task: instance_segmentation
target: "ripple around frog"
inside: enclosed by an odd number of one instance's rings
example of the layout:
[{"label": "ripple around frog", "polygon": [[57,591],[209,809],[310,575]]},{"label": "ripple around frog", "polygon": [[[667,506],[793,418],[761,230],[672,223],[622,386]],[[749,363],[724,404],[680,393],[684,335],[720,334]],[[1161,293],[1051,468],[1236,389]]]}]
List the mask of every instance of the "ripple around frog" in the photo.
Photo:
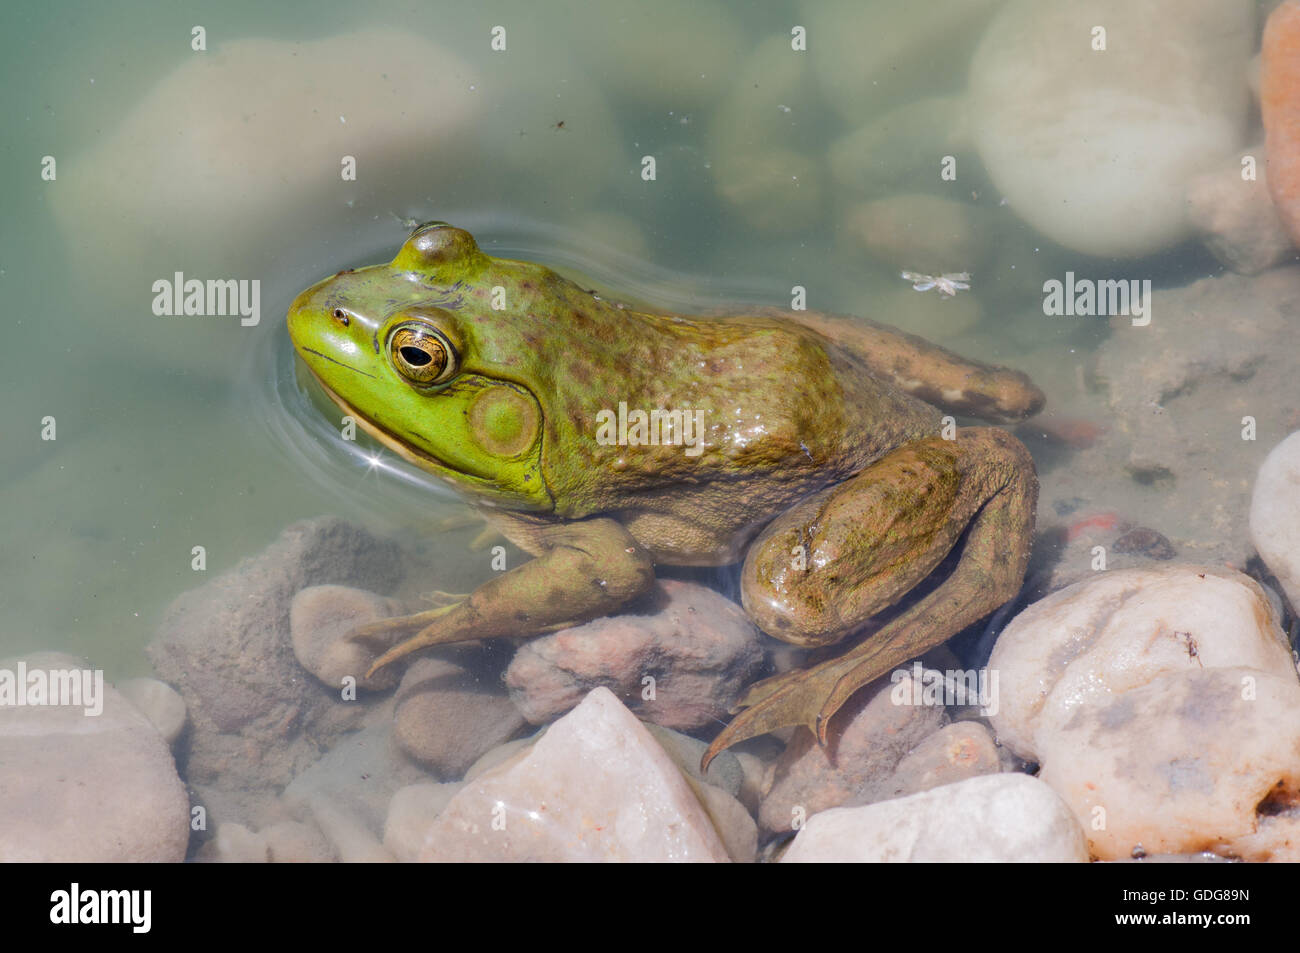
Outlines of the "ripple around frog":
[{"label": "ripple around frog", "polygon": [[[401,514],[410,514],[438,499],[459,506],[460,498],[439,480],[390,452],[358,428],[355,441],[341,440],[338,411],[311,375],[301,371],[282,319],[297,289],[287,284],[269,290],[265,316],[276,323],[271,343],[253,348],[241,372],[238,397],[244,417],[258,421],[264,439],[285,456],[285,473],[310,480],[323,498],[337,501],[339,511],[404,524]],[[570,227],[497,216],[428,214],[421,219],[446,218],[485,237],[484,249],[493,255],[545,262],[600,294],[638,306],[691,313],[746,302],[769,303],[779,299],[768,277],[722,283],[712,278],[672,271],[614,250]],[[405,229],[395,221],[392,229],[368,233],[355,252],[342,254],[328,265],[335,270],[386,261]]]}]

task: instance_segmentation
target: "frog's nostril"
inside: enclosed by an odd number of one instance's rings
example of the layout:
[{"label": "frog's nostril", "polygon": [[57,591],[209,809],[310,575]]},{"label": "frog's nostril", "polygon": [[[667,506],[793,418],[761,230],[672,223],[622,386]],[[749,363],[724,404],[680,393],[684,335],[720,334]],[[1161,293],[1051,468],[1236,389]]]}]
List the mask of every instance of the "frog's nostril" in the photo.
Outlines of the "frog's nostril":
[{"label": "frog's nostril", "polygon": [[350,320],[347,314],[342,309],[336,308],[333,312],[333,317],[340,321],[341,324],[345,327],[349,326]]}]

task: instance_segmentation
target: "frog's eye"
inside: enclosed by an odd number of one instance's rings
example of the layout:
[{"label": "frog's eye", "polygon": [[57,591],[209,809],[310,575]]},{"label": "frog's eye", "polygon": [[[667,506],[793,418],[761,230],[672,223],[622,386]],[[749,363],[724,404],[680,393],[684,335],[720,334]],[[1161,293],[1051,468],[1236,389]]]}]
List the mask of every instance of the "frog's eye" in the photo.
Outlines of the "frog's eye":
[{"label": "frog's eye", "polygon": [[389,336],[389,352],[393,365],[400,375],[413,385],[424,387],[443,383],[454,375],[457,369],[457,359],[455,351],[450,342],[440,331],[427,324],[415,322],[397,326]]}]

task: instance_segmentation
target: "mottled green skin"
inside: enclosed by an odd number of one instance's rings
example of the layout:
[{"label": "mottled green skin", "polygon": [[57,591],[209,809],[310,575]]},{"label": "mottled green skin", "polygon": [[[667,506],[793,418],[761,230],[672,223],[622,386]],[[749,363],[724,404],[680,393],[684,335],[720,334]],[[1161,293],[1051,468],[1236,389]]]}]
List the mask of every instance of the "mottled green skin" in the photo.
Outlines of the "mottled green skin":
[{"label": "mottled green skin", "polygon": [[[938,430],[939,412],[881,380],[858,358],[820,333],[795,323],[766,317],[692,318],[636,312],[603,300],[539,264],[491,258],[481,253],[468,234],[445,226],[408,242],[394,262],[338,274],[301,293],[289,313],[290,332],[305,361],[339,400],[422,456],[414,459],[475,499],[557,520],[612,513],[661,561],[682,564],[722,564],[736,560],[746,542],[763,523],[812,491],[837,483],[903,443]],[[416,309],[435,310],[439,327],[460,345],[462,381],[433,394],[416,391],[392,369],[384,343],[386,329]],[[522,388],[540,407],[541,435],[523,467],[514,456],[495,455],[464,424],[464,390],[496,382]],[[596,442],[597,413],[624,401],[632,408],[703,410],[704,452],[689,457],[680,446],[608,446]],[[504,288],[505,309],[491,308],[492,288]],[[346,329],[330,316],[337,308],[350,316]]]}]

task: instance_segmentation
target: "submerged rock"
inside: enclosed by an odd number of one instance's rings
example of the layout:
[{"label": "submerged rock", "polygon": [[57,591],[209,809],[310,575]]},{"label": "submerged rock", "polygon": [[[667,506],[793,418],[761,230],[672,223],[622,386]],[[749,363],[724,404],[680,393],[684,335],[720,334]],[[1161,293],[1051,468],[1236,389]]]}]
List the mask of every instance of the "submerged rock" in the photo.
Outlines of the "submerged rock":
[{"label": "submerged rock", "polygon": [[500,684],[499,669],[472,651],[455,653],[443,652],[441,657],[422,656],[407,668],[397,694],[394,728],[395,741],[408,755],[428,768],[442,781],[458,780],[482,755],[516,735],[525,725],[525,720]]},{"label": "submerged rock", "polygon": [[1250,510],[1250,527],[1252,538],[1261,557],[1282,586],[1293,607],[1300,607],[1300,430],[1285,439],[1271,451],[1261,467],[1255,481]]},{"label": "submerged rock", "polygon": [[[1247,275],[1257,274],[1296,256],[1297,252],[1269,192],[1264,144],[1257,144],[1211,170],[1189,181],[1187,198],[1189,219],[1206,247],[1218,260],[1237,273]],[[1250,158],[1254,163],[1254,177],[1243,177],[1243,158]]]},{"label": "submerged rock", "polygon": [[328,862],[337,860],[337,856],[319,829],[313,824],[291,821],[282,821],[256,832],[234,821],[220,824],[213,839],[205,847],[197,859],[201,861],[223,863],[291,863]]},{"label": "submerged rock", "polygon": [[361,689],[375,691],[389,689],[397,684],[401,669],[390,665],[367,679],[366,674],[374,655],[373,650],[348,637],[357,627],[403,613],[403,606],[396,600],[377,595],[368,591],[340,585],[308,586],[294,595],[290,609],[290,630],[294,654],[301,665],[328,688],[338,692],[349,678]]},{"label": "submerged rock", "polygon": [[148,652],[158,674],[179,691],[189,710],[190,726],[185,775],[211,813],[231,809],[237,816],[224,818],[257,828],[282,819],[273,804],[279,791],[346,733],[360,727],[364,706],[342,700],[340,691],[325,688],[299,666],[291,644],[290,609],[294,596],[305,587],[338,582],[376,590],[401,577],[402,561],[398,547],[338,518],[320,518],[294,523],[263,553],[249,558],[204,585],[179,596],[168,609]]},{"label": "submerged rock", "polygon": [[[890,678],[885,676],[855,695],[831,722],[830,743],[823,749],[809,730],[799,728],[775,765],[773,781],[762,801],[758,817],[761,829],[770,834],[789,832],[810,816],[850,801],[871,784],[885,783],[904,756],[941,727],[945,711],[942,705],[896,704]],[[919,690],[905,697],[922,697]],[[910,672],[903,680],[911,681]]]},{"label": "submerged rock", "polygon": [[1260,84],[1261,114],[1266,133],[1270,189],[1276,207],[1294,243],[1300,247],[1300,2],[1285,0],[1274,9],[1267,21],[1262,44]]},{"label": "submerged rock", "polygon": [[984,211],[975,205],[927,194],[907,194],[866,202],[854,207],[845,217],[845,228],[867,252],[895,267],[935,275],[951,272],[982,272],[994,250],[987,237],[990,224]]},{"label": "submerged rock", "polygon": [[312,798],[330,801],[338,811],[352,816],[364,827],[377,836],[382,832],[391,799],[399,788],[428,779],[428,774],[396,745],[390,705],[373,712],[366,727],[339,740],[325,755],[296,777],[284,790],[280,801],[297,816],[309,814]]},{"label": "submerged rock", "polygon": [[541,724],[574,707],[596,686],[609,688],[642,719],[687,732],[725,720],[741,691],[756,674],[764,658],[757,629],[739,606],[712,590],[693,583],[661,579],[647,602],[625,612],[530,640],[519,649],[504,676],[513,700],[529,722]]},{"label": "submerged rock", "polygon": [[[1255,5],[1249,0],[1057,0],[1011,0],[990,23],[971,66],[970,97],[974,138],[988,173],[1013,209],[1040,232],[1070,249],[1097,256],[1134,257],[1155,253],[1192,235],[1184,204],[1187,182],[1240,147],[1248,122],[1247,64],[1254,38]],[[1102,27],[1105,49],[1096,49],[1102,38],[1093,30]]]},{"label": "submerged rock", "polygon": [[404,787],[393,793],[384,826],[383,844],[399,862],[415,862],[425,845],[423,839],[438,817],[463,786],[460,782],[437,783],[421,782]]},{"label": "submerged rock", "polygon": [[[1284,265],[1250,278],[1228,272],[1178,288],[1154,290],[1149,300],[1150,324],[1135,328],[1129,315],[1112,318],[1110,335],[1079,374],[1097,381],[1110,423],[1104,439],[1070,457],[1070,464],[1044,475],[1044,502],[1078,495],[1163,532],[1181,557],[1244,567],[1253,551],[1248,522],[1251,484],[1271,445],[1300,424],[1300,375],[1295,374],[1296,301],[1300,301],[1300,268]],[[1074,565],[1089,568],[1087,551],[1073,558]],[[1125,565],[1110,549],[1109,569]]]},{"label": "submerged rock", "polygon": [[1010,773],[973,778],[903,798],[858,807],[836,808],[812,816],[783,857],[782,862],[862,863],[867,862],[1083,862],[1089,859],[1084,834],[1068,807],[1048,785],[1026,775]]},{"label": "submerged rock", "polygon": [[1264,859],[1294,856],[1290,811],[1300,809],[1300,693],[1295,664],[1268,597],[1252,579],[1220,568],[1175,566],[1157,570],[1112,571],[1049,596],[1025,610],[1003,631],[988,663],[1000,676],[999,710],[991,717],[1000,741],[1022,757],[1041,764],[1040,778],[1058,790],[1084,826],[1093,856],[1118,860],[1135,852],[1182,853],[1212,850],[1225,855]]},{"label": "submerged rock", "polygon": [[[167,745],[152,723],[114,688],[104,684],[101,712],[89,715],[84,706],[0,705],[0,862],[57,862],[66,863],[179,862],[185,859],[189,837],[189,798]],[[20,660],[29,672],[87,668],[82,659],[60,653],[45,653],[0,662],[0,669],[16,672]]]},{"label": "submerged rock", "polygon": [[168,745],[173,745],[184,729],[187,715],[184,701],[176,691],[164,682],[150,678],[133,678],[118,683],[116,687],[121,694],[148,718]]},{"label": "submerged rock", "polygon": [[[921,13],[911,0],[801,0],[799,21],[808,26],[811,59],[823,94],[849,122],[860,122],[901,102],[909,103],[933,92],[947,92],[950,85],[959,81],[983,24],[996,9],[1000,0],[931,0]],[[932,170],[943,152],[926,154],[923,162]]]},{"label": "submerged rock", "polygon": [[605,688],[594,689],[575,710],[553,724],[535,744],[464,785],[424,835],[421,861],[728,861],[728,854],[707,813],[685,778],[637,719]]},{"label": "submerged rock", "polygon": [[901,759],[889,776],[869,782],[848,804],[859,805],[900,798],[974,777],[1002,772],[1002,761],[992,735],[982,723],[971,721],[961,721],[944,727],[924,739]]},{"label": "submerged rock", "polygon": [[822,211],[826,178],[824,158],[810,146],[806,131],[823,113],[814,75],[814,58],[791,51],[789,35],[777,35],[763,41],[737,66],[730,91],[714,109],[708,136],[708,151],[713,157],[714,183],[720,199],[749,225],[767,231],[796,229],[814,225]]},{"label": "submerged rock", "polygon": [[990,716],[999,741],[1021,757],[1045,763],[1052,756],[1073,757],[1068,748],[1057,745],[1057,734],[1075,718],[1080,707],[1112,699],[1165,673],[1196,671],[1217,667],[1245,666],[1281,677],[1296,678],[1293,659],[1267,596],[1251,578],[1222,568],[1178,565],[1157,569],[1113,570],[1049,595],[1021,612],[1001,633],[987,667],[999,675],[998,710]]},{"label": "submerged rock", "polygon": [[1170,672],[1125,692],[1095,698],[1073,708],[1071,719],[1058,729],[1044,753],[1040,777],[1062,795],[1086,829],[1092,854],[1104,860],[1131,856],[1136,849],[1153,853],[1190,853],[1207,850],[1251,860],[1300,861],[1300,840],[1294,818],[1273,817],[1300,808],[1300,686],[1293,673],[1278,677],[1255,668],[1234,667]]}]

